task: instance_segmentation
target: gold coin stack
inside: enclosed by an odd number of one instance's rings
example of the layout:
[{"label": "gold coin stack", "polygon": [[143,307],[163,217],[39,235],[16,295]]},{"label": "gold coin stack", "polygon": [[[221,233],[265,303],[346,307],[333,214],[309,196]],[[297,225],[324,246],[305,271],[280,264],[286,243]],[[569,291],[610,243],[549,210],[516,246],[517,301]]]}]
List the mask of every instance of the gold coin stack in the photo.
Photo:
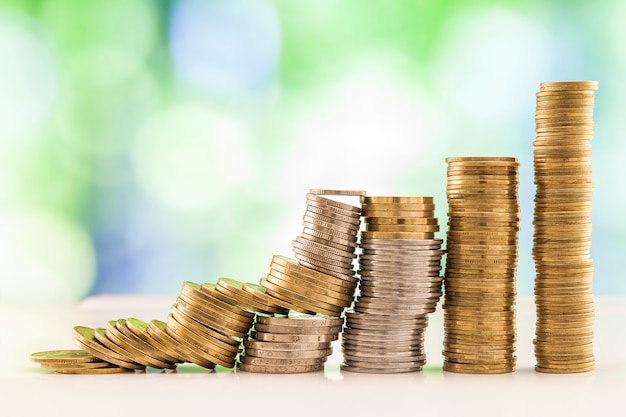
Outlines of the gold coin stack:
[{"label": "gold coin stack", "polygon": [[291,312],[288,317],[278,317],[258,316],[250,339],[244,341],[245,354],[241,356],[241,362],[238,366],[238,370],[260,373],[295,373],[312,372],[322,370],[327,359],[332,353],[331,342],[337,339],[343,324],[343,318],[305,315]]},{"label": "gold coin stack", "polygon": [[178,354],[172,351],[166,346],[161,346],[151,338],[139,337],[133,328],[137,322],[136,319],[121,319],[109,321],[106,328],[91,328],[83,326],[75,326],[73,330],[74,342],[78,347],[103,361],[107,362],[117,367],[129,370],[142,370],[148,367],[163,369],[174,369],[180,360]]},{"label": "gold coin stack", "polygon": [[347,371],[370,373],[396,373],[420,371],[426,361],[423,345],[424,332],[428,324],[427,314],[434,311],[441,295],[441,240],[435,240],[434,235],[439,229],[434,213],[433,197],[362,197],[363,213],[367,230],[361,233],[360,277],[359,294],[354,304],[354,311],[346,312],[346,327],[342,335],[343,369]]},{"label": "gold coin stack", "polygon": [[51,369],[58,373],[71,374],[108,374],[125,372],[129,372],[132,370],[109,363],[83,350],[58,350],[56,351],[50,351],[33,353],[30,357],[32,361],[38,363],[41,367]]},{"label": "gold coin stack", "polygon": [[478,374],[510,373],[514,371],[516,362],[515,349],[516,336],[515,319],[516,275],[518,252],[519,212],[518,189],[518,161],[513,157],[462,157],[458,158],[447,158],[447,194],[449,209],[448,213],[447,256],[444,283],[444,371]]},{"label": "gold coin stack", "polygon": [[591,240],[592,176],[591,141],[593,134],[594,91],[599,87],[596,81],[543,82],[538,93],[535,117],[536,125],[536,138],[533,144],[535,181],[536,187],[534,218],[534,239],[533,254],[536,272],[535,283],[535,299],[537,315],[535,346],[536,370],[541,372],[558,373],[574,373],[592,371],[595,363],[592,344],[594,328],[594,304],[592,292],[593,262],[590,253]]},{"label": "gold coin stack", "polygon": [[339,317],[352,302],[356,284],[347,280],[313,270],[300,264],[297,260],[274,254],[270,266],[270,270],[266,278],[260,281],[261,286],[265,287],[268,294],[274,297],[280,305],[290,310],[308,314],[320,314],[335,317]]},{"label": "gold coin stack", "polygon": [[281,305],[281,301],[266,293],[266,288],[254,283],[242,282],[228,278],[219,278],[215,285],[213,294],[219,299],[231,305],[236,305],[249,312],[262,315],[288,315],[289,309]]},{"label": "gold coin stack", "polygon": [[[201,285],[190,282],[184,282],[181,292],[174,305],[168,318],[166,330],[169,335],[188,350],[193,350],[195,354],[203,359],[203,363],[211,363],[230,368],[234,366],[238,355],[241,351],[241,343],[247,336],[253,324],[255,314],[243,309],[238,305],[224,301],[223,293],[216,290],[216,284],[205,284]],[[200,366],[204,364],[195,362]]]}]

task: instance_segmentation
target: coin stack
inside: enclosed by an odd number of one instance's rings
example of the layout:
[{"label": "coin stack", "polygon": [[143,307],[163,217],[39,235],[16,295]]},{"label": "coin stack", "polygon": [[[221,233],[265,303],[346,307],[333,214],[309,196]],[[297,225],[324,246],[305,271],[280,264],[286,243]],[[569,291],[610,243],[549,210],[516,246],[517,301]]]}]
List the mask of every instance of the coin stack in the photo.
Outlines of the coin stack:
[{"label": "coin stack", "polygon": [[488,374],[513,372],[516,364],[515,348],[516,336],[515,320],[516,272],[518,253],[519,212],[518,189],[518,161],[513,157],[462,157],[458,158],[447,158],[447,194],[449,209],[448,213],[447,254],[444,284],[444,371],[463,373],[481,373]]},{"label": "coin stack", "polygon": [[41,367],[51,369],[58,373],[71,374],[108,374],[126,372],[130,372],[131,369],[126,368],[115,365],[101,359],[83,350],[59,350],[55,351],[50,351],[33,353],[30,357],[32,361],[38,363]]},{"label": "coin stack", "polygon": [[284,307],[291,310],[309,314],[320,314],[335,317],[339,317],[342,313],[352,302],[355,286],[353,282],[317,271],[302,265],[296,260],[279,255],[273,255],[268,275],[260,281],[261,286],[265,287],[268,294],[274,297]]},{"label": "coin stack", "polygon": [[593,134],[594,91],[599,87],[596,81],[543,82],[538,93],[535,117],[536,125],[536,138],[533,144],[535,181],[536,187],[534,218],[534,239],[533,254],[536,272],[535,283],[535,299],[537,315],[535,346],[536,370],[541,372],[558,373],[574,373],[591,371],[594,367],[594,357],[592,344],[594,327],[594,304],[592,292],[593,262],[590,253],[591,240],[592,176],[591,141]]},{"label": "coin stack", "polygon": [[258,316],[250,340],[244,340],[245,353],[241,357],[241,362],[238,366],[238,370],[260,373],[295,373],[312,372],[322,370],[327,357],[332,354],[331,342],[337,339],[343,324],[343,318],[305,315],[291,312],[288,317],[278,317]]},{"label": "coin stack", "polygon": [[221,300],[232,305],[236,305],[245,310],[255,314],[262,314],[271,315],[275,314],[282,315],[286,315],[289,311],[286,307],[280,306],[281,302],[266,293],[266,289],[258,284],[243,282],[228,278],[219,278],[214,288],[215,290],[214,295]]},{"label": "coin stack", "polygon": [[75,344],[83,350],[98,358],[115,366],[130,370],[142,370],[148,367],[163,369],[174,369],[179,359],[176,355],[171,355],[167,349],[163,349],[155,344],[146,342],[130,330],[128,320],[110,320],[107,327],[94,329],[82,326],[75,326],[73,330]]},{"label": "coin stack", "polygon": [[184,282],[181,292],[174,305],[168,318],[166,330],[171,337],[186,348],[192,350],[203,359],[203,363],[211,363],[231,368],[235,365],[236,359],[241,350],[241,342],[248,334],[254,320],[254,313],[244,310],[240,306],[226,302],[221,299],[214,284],[207,284],[201,285],[190,282]]},{"label": "coin stack", "polygon": [[364,191],[318,190],[311,190],[306,196],[307,207],[303,219],[303,231],[292,243],[295,256],[300,262],[300,264],[316,271],[355,283],[353,262],[357,255],[355,253],[360,225],[361,208],[325,197],[320,194],[359,196],[364,195]]},{"label": "coin stack", "polygon": [[426,361],[423,345],[424,332],[428,322],[427,315],[435,310],[441,294],[441,241],[434,238],[434,233],[440,229],[434,214],[433,197],[362,197],[361,199],[366,229],[361,235],[360,275],[359,294],[354,303],[353,311],[346,312],[346,326],[342,336],[343,370],[367,373],[395,373],[420,371]]}]

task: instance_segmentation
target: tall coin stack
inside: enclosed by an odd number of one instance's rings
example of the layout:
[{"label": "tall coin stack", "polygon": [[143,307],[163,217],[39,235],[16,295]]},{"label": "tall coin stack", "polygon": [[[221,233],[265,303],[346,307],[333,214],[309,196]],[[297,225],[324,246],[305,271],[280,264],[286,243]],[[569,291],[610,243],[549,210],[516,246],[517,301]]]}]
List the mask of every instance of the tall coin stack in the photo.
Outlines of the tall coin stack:
[{"label": "tall coin stack", "polygon": [[342,336],[343,370],[367,373],[395,373],[420,371],[426,361],[423,345],[424,332],[428,322],[427,314],[434,311],[441,295],[441,241],[434,238],[435,232],[439,230],[432,197],[363,197],[361,198],[366,230],[361,235],[360,275],[359,294],[355,301],[353,311],[346,312],[346,326]]},{"label": "tall coin stack", "polygon": [[599,87],[596,81],[542,82],[537,97],[535,120],[536,124],[536,138],[533,144],[536,193],[535,197],[533,254],[536,272],[535,283],[535,299],[537,315],[535,346],[536,370],[541,372],[560,373],[590,372],[594,367],[594,357],[592,344],[594,324],[594,304],[592,292],[593,264],[590,254],[591,239],[592,177],[591,141],[593,134],[594,91]]},{"label": "tall coin stack", "polygon": [[516,272],[518,253],[519,210],[518,191],[518,163],[515,158],[503,157],[462,157],[458,158],[447,158],[447,194],[449,209],[448,213],[447,256],[444,283],[444,371],[463,373],[483,373],[488,374],[513,372],[516,364],[515,348],[516,336],[515,320]]},{"label": "tall coin stack", "polygon": [[335,317],[339,317],[350,304],[357,284],[354,267],[361,211],[359,207],[324,197],[322,195],[363,196],[365,191],[339,190],[312,190],[306,196],[307,206],[303,221],[303,231],[292,243],[296,260],[277,255],[273,257],[269,274],[259,283],[266,288],[268,294],[282,301],[282,305],[288,309],[304,313],[316,313]]}]

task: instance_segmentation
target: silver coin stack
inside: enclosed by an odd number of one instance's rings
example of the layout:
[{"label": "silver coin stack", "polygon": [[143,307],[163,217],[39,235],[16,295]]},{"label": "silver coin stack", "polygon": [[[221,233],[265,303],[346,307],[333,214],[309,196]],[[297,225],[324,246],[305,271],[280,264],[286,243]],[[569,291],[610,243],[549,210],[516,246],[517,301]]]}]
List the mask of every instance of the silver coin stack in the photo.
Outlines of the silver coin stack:
[{"label": "silver coin stack", "polygon": [[307,207],[303,219],[303,231],[292,243],[295,256],[301,265],[325,274],[350,281],[356,282],[354,267],[354,261],[357,256],[356,253],[361,211],[360,207],[355,206],[321,196],[318,192],[340,193],[357,196],[365,193],[361,191],[346,191],[312,190],[306,196]]},{"label": "silver coin stack", "polygon": [[428,323],[428,314],[434,311],[441,296],[441,247],[442,241],[434,238],[434,234],[439,228],[434,213],[433,197],[362,197],[364,217],[367,229],[361,235],[360,276],[359,291],[352,311],[346,312],[346,326],[342,335],[343,370],[367,373],[396,373],[420,371],[426,362],[423,346],[424,332]]}]

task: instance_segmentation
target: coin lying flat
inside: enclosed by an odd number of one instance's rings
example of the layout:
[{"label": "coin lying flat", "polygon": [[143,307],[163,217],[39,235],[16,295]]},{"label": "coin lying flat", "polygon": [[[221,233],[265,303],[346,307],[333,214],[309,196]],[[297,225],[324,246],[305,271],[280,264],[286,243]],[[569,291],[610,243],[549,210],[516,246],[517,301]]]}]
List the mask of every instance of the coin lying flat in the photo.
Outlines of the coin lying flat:
[{"label": "coin lying flat", "polygon": [[593,264],[590,253],[592,192],[593,188],[591,142],[593,130],[594,91],[599,87],[596,81],[564,81],[541,83],[537,98],[535,118],[536,124],[536,136],[533,146],[535,182],[536,186],[534,216],[533,258],[535,265],[535,301],[537,313],[535,348],[536,371],[550,373],[566,373],[587,372],[593,370],[594,362],[592,345],[594,322],[594,308],[592,292]]}]

